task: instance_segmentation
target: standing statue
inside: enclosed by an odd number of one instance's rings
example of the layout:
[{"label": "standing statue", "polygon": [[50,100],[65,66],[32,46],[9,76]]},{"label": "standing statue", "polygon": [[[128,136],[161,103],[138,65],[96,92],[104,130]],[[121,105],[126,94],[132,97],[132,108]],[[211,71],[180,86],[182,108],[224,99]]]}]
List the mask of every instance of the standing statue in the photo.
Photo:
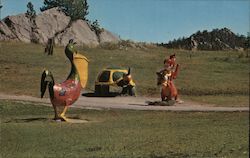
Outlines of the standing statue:
[{"label": "standing statue", "polygon": [[176,64],[176,58],[175,54],[172,55],[168,58],[170,59],[165,59],[164,62],[164,69],[159,72],[156,73],[158,78],[157,79],[157,85],[161,85],[161,97],[162,101],[168,101],[173,99],[173,97],[175,101],[180,103],[183,101],[179,100],[178,99],[178,93],[177,88],[176,88],[174,83],[173,80],[176,79],[179,69],[179,64]]},{"label": "standing statue", "polygon": [[[65,115],[68,107],[74,103],[79,97],[80,96],[81,88],[85,88],[86,86],[87,81],[88,77],[88,60],[85,56],[78,54],[74,47],[75,43],[72,38],[71,39],[65,49],[65,54],[70,61],[71,65],[71,69],[70,73],[65,81],[61,83],[57,84],[55,84],[53,76],[51,72],[47,70],[44,70],[42,74],[41,81],[41,98],[43,98],[45,92],[47,87],[48,87],[49,91],[50,99],[54,109],[55,114],[55,118],[53,119],[58,120],[67,121],[67,117],[66,119]],[[58,113],[58,107],[63,107],[63,111],[59,114]]]}]

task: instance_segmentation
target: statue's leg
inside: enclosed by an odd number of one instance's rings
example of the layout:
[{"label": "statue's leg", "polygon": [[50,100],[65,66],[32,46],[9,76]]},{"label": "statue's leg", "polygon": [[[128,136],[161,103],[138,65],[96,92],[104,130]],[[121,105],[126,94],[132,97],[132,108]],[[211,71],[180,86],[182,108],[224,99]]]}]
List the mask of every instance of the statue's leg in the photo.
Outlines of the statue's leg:
[{"label": "statue's leg", "polygon": [[178,99],[178,95],[175,96],[175,101],[179,100]]},{"label": "statue's leg", "polygon": [[162,88],[161,95],[162,101],[167,101],[171,100],[171,94],[170,85],[168,81],[167,81],[163,83],[162,84]]},{"label": "statue's leg", "polygon": [[162,86],[161,93],[161,97],[162,101],[165,101],[166,97],[166,87],[164,86]]},{"label": "statue's leg", "polygon": [[123,87],[122,90],[121,95],[123,95],[127,94],[128,88],[127,90],[127,86]]},{"label": "statue's leg", "polygon": [[57,112],[57,108],[56,105],[53,105],[53,107],[55,115],[54,120],[56,120],[60,119]]},{"label": "statue's leg", "polygon": [[166,90],[165,89],[166,92],[165,93],[167,94],[165,94],[166,98],[165,100],[168,101],[172,99],[172,93],[169,85],[165,88]]},{"label": "statue's leg", "polygon": [[171,96],[175,98],[176,101],[178,97],[178,93],[175,85],[174,82],[171,82],[170,84],[170,88]]},{"label": "statue's leg", "polygon": [[129,95],[132,96],[136,96],[135,87],[130,85],[129,88]]},{"label": "statue's leg", "polygon": [[68,106],[65,106],[62,113],[61,112],[60,116],[63,120],[67,122],[67,117],[66,119],[65,114],[68,108]]},{"label": "statue's leg", "polygon": [[174,96],[175,101],[178,103],[184,103],[182,102],[184,101],[180,100],[178,92],[176,86],[175,87],[174,83],[172,83],[172,87],[171,91],[173,92],[172,96]]}]

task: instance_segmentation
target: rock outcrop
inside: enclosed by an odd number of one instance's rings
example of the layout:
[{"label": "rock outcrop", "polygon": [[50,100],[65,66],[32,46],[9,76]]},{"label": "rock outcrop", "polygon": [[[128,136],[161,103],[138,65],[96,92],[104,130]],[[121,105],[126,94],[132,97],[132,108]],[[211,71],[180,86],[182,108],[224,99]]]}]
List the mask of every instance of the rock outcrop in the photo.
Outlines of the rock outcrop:
[{"label": "rock outcrop", "polygon": [[[46,43],[48,39],[54,37],[61,32],[63,32],[65,28],[67,28],[70,22],[70,17],[66,16],[63,12],[58,11],[57,8],[53,8],[49,10],[47,10],[45,11],[40,14],[37,15],[35,20],[37,27],[37,31],[38,35],[39,43]],[[60,45],[62,44],[58,43],[56,43]]]},{"label": "rock outcrop", "polygon": [[246,37],[242,35],[237,35],[227,28],[224,28],[220,29],[215,29],[210,32],[209,31],[205,30],[201,32],[199,31],[189,37],[171,41],[166,44],[162,45],[168,48],[186,49],[193,50],[238,50],[247,49],[248,47],[249,37]]},{"label": "rock outcrop", "polygon": [[117,36],[116,36],[107,30],[104,29],[102,33],[100,35],[100,43],[106,43],[110,42],[117,41]]},{"label": "rock outcrop", "polygon": [[1,21],[0,22],[0,41],[7,41],[12,40],[26,42],[26,43],[33,42],[33,38],[37,39],[37,43],[46,44],[49,38],[54,38],[56,44],[65,46],[68,43],[69,39],[74,38],[78,45],[98,46],[101,43],[110,42],[117,43],[121,40],[110,32],[104,29],[98,37],[95,32],[96,31],[91,30],[91,26],[87,22],[82,20],[78,20],[73,22],[71,22],[70,18],[56,8],[52,8],[52,9],[44,11],[37,15],[35,19],[34,18],[35,24],[35,29],[32,24],[30,19],[25,16],[25,14],[21,14],[13,16],[8,16]]},{"label": "rock outcrop", "polygon": [[17,39],[16,35],[14,35],[10,29],[7,25],[7,24],[2,21],[0,21],[0,35],[1,33],[0,38],[1,42],[3,40],[13,40]]},{"label": "rock outcrop", "polygon": [[78,20],[74,22],[73,21],[71,25],[62,32],[57,35],[56,35],[55,39],[55,43],[58,44],[65,45],[67,44],[69,39],[74,38],[75,41],[79,44],[84,44],[90,46],[97,46],[99,43],[97,37],[97,36],[93,30],[92,32],[89,26],[85,21],[81,20]]},{"label": "rock outcrop", "polygon": [[1,26],[3,26],[4,27],[0,27],[0,39],[9,40],[7,39],[14,40],[19,40],[25,42],[30,42],[31,24],[29,20],[25,15],[26,14],[20,14],[16,16],[9,16],[4,19],[1,22]]}]

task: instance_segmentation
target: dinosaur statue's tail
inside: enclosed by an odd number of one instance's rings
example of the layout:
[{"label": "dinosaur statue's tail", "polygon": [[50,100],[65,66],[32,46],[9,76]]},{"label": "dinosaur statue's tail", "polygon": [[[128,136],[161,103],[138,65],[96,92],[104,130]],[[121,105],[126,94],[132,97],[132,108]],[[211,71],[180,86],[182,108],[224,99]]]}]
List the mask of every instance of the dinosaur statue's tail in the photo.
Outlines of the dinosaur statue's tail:
[{"label": "dinosaur statue's tail", "polygon": [[41,94],[41,98],[43,98],[45,92],[48,85],[49,90],[50,98],[54,98],[54,92],[53,87],[55,83],[54,80],[53,76],[51,72],[47,70],[44,70],[41,77],[41,85],[40,90]]}]

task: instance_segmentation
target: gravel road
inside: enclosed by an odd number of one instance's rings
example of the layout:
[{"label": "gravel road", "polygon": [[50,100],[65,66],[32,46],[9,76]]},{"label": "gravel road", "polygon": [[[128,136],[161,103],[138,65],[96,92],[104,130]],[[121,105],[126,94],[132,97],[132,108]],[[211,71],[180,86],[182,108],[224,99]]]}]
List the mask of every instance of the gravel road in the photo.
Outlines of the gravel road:
[{"label": "gravel road", "polygon": [[[199,103],[195,102],[185,101],[181,104],[177,104],[177,103],[173,106],[157,106],[155,105],[151,106],[147,105],[148,100],[149,101],[160,101],[160,99],[159,98],[137,97],[123,97],[119,96],[113,97],[102,97],[88,96],[90,97],[84,96],[80,96],[73,106],[74,107],[89,109],[99,109],[97,110],[106,109],[122,109],[143,110],[156,110],[177,111],[205,111],[203,112],[210,111],[222,111],[226,112],[243,111],[249,111],[249,107],[220,107],[212,105]],[[44,105],[51,106],[50,104],[50,100],[47,98],[43,98],[43,99],[30,96],[20,95],[11,95],[0,93],[0,99],[3,100],[7,99],[10,100],[15,100],[26,101],[44,103]]]}]

